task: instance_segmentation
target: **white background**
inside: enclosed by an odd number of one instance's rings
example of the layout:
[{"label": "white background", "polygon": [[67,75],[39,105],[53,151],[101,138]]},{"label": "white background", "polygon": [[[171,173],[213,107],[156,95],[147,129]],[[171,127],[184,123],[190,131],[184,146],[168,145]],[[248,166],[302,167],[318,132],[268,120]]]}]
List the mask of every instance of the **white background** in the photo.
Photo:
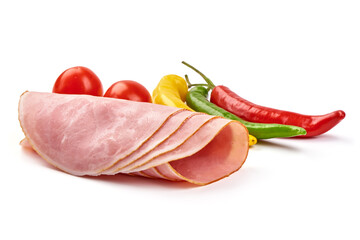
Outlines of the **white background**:
[{"label": "white background", "polygon": [[[360,176],[359,139],[360,17],[360,1],[186,1],[32,1],[0,1],[0,47],[1,113],[0,239],[241,239],[360,239]],[[202,82],[201,78],[180,63],[183,59],[201,70],[218,85],[226,85],[243,97],[258,104],[308,114],[324,114],[341,108],[348,115],[339,125],[321,137],[310,139],[276,139],[264,141],[251,148],[246,162],[240,170],[228,178],[204,187],[195,187],[189,184],[122,176],[92,178],[75,177],[54,169],[37,156],[21,149],[18,143],[24,137],[17,121],[17,104],[20,94],[26,90],[50,92],[58,75],[67,68],[79,65],[86,66],[93,70],[102,81],[105,90],[115,81],[129,79],[139,81],[151,91],[165,74],[189,75],[191,82]]]}]

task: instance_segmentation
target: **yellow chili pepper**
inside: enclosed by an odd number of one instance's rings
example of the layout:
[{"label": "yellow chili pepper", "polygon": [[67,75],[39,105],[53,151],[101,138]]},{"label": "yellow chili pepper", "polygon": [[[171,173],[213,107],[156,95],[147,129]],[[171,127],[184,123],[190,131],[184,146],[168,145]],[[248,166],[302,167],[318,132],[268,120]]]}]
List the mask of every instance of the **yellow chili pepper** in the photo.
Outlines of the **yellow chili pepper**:
[{"label": "yellow chili pepper", "polygon": [[152,98],[154,103],[181,108],[188,109],[186,110],[194,111],[184,103],[186,98],[186,95],[188,91],[188,87],[185,79],[177,75],[167,75],[162,78],[153,92]]},{"label": "yellow chili pepper", "polygon": [[[153,103],[164,105],[181,108],[189,110],[194,111],[184,103],[188,92],[188,86],[184,78],[177,75],[171,74],[172,75],[167,75],[162,78],[153,92],[152,97]],[[257,143],[257,139],[253,136],[249,134],[249,147]]]},{"label": "yellow chili pepper", "polygon": [[257,139],[253,136],[249,134],[249,146],[255,145],[257,143]]}]

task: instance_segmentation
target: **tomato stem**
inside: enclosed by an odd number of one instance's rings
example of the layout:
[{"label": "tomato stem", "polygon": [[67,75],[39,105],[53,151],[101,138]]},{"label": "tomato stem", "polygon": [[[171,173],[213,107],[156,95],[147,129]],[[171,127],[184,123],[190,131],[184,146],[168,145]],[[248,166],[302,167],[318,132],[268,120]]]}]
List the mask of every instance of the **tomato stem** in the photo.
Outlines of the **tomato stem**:
[{"label": "tomato stem", "polygon": [[201,72],[197,69],[191,65],[187,63],[184,61],[182,61],[182,63],[192,69],[196,72],[203,77],[203,78],[207,83],[210,88],[211,89],[215,88],[215,86],[213,82]]}]

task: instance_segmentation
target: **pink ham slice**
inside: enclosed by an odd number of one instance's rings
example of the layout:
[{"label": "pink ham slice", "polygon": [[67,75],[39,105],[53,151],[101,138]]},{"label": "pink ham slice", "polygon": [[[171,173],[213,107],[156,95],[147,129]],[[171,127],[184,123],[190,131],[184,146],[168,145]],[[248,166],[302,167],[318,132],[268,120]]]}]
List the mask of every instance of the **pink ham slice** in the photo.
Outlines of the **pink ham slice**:
[{"label": "pink ham slice", "polygon": [[169,118],[167,120],[159,130],[153,134],[153,136],[134,152],[126,157],[120,160],[110,168],[100,173],[103,174],[114,174],[114,170],[115,171],[128,165],[135,160],[139,158],[147,153],[153,149],[170,136],[178,129],[185,120],[191,116],[198,114],[187,110],[183,110],[174,114]]},{"label": "pink ham slice", "polygon": [[[76,175],[97,175],[101,172],[105,173],[121,163],[121,161],[132,155],[136,156],[130,162],[135,162],[163,145],[165,151],[149,159],[128,169],[129,174],[166,179],[176,181],[182,180],[201,185],[213,182],[229,175],[239,169],[246,159],[248,150],[248,132],[242,124],[221,118],[208,116],[199,124],[188,124],[186,128],[191,129],[189,138],[184,139],[172,139],[173,143],[172,147],[164,143],[185,130],[179,131],[190,119],[199,115],[195,113],[187,113],[183,110],[155,104],[142,103],[116,99],[95,97],[86,95],[65,95],[49,93],[26,92],[21,96],[19,106],[19,120],[28,142],[45,160],[64,171]],[[169,127],[172,121],[176,126]],[[26,146],[26,141],[21,144]]]},{"label": "pink ham slice", "polygon": [[23,130],[33,148],[45,159],[58,168],[75,175],[95,175],[99,172],[108,168],[137,149],[158,130],[171,115],[183,110],[149,103],[141,103],[130,101],[81,95],[71,95],[48,93],[26,92],[20,97],[19,108],[19,119]]},{"label": "pink ham slice", "polygon": [[145,175],[146,176],[154,178],[160,178],[168,180],[174,181],[177,179],[172,179],[168,178],[160,173],[156,168],[151,168],[140,172],[136,172],[136,173],[140,173]]},{"label": "pink ham slice", "polygon": [[[160,170],[165,171],[163,175],[173,179],[181,179],[198,184],[205,184],[211,182],[213,178],[219,179],[239,169],[247,157],[247,151],[238,152],[237,147],[246,149],[249,146],[245,143],[248,139],[248,135],[239,134],[243,126],[234,122],[221,118],[216,118],[210,120],[204,125],[183,144],[174,150],[161,155],[129,171],[127,173],[142,171],[154,167],[159,166]],[[243,159],[242,163],[238,166],[239,159]],[[220,133],[216,135],[209,134],[212,132]],[[229,173],[229,169],[234,169]]]},{"label": "pink ham slice", "polygon": [[[244,163],[248,153],[247,148],[248,150],[248,133],[245,127],[237,122],[233,121],[226,125],[220,130],[219,134],[214,137],[209,144],[193,155],[181,159],[176,161],[172,161],[165,164],[171,167],[172,172],[184,180],[197,184],[207,184],[225,177],[238,170]],[[185,147],[185,144],[181,146]]]},{"label": "pink ham slice", "polygon": [[26,138],[25,138],[21,140],[20,143],[21,146],[27,149],[32,149],[32,147],[29,142]]},{"label": "pink ham slice", "polygon": [[[168,179],[174,181],[184,180],[190,182],[201,185],[206,184],[224,177],[239,169],[244,162],[247,156],[247,151],[239,152],[231,145],[239,146],[243,145],[248,140],[247,135],[243,136],[244,135],[233,136],[239,126],[238,124],[233,125],[226,120],[221,118],[217,118],[211,120],[187,141],[174,151],[171,152],[173,158],[175,159],[179,152],[189,154],[189,157],[182,158],[179,160],[168,162],[161,157],[150,162],[153,165],[158,165],[157,167],[148,168],[143,166],[137,169],[147,168],[147,170],[140,171],[143,174],[153,177]],[[206,125],[213,127],[223,126],[221,132],[212,139],[207,139],[209,130]],[[192,155],[193,149],[192,145],[199,140],[207,142],[209,140],[209,143],[199,151]],[[239,158],[243,160],[240,166],[238,164]],[[229,173],[229,169],[233,169],[233,171]],[[223,122],[227,122],[225,125],[221,124]],[[169,155],[171,153],[167,153],[163,156]],[[166,162],[160,165],[159,164],[160,162]],[[133,173],[138,173],[138,170]]]},{"label": "pink ham slice", "polygon": [[[197,115],[193,115],[186,120],[178,129],[178,130],[159,145],[151,151],[137,159],[129,164],[122,168],[118,168],[115,173],[124,173],[133,172],[131,170],[140,165],[142,165],[152,160],[157,156],[173,150],[185,142],[189,138],[197,132],[206,122],[215,117],[206,114],[198,113]],[[195,144],[200,146],[201,144]],[[143,170],[148,168],[144,168]]]},{"label": "pink ham slice", "polygon": [[165,178],[170,179],[172,179],[174,181],[178,181],[183,180],[183,177],[173,169],[169,163],[165,163],[165,164],[160,165],[154,168]]},{"label": "pink ham slice", "polygon": [[[160,146],[160,153],[155,150],[149,154],[153,158],[146,158],[146,161],[137,162],[129,169],[123,169],[119,172],[126,173],[135,172],[140,171],[163,164],[172,160],[175,160],[192,155],[204,148],[208,144],[209,144],[216,135],[213,134],[213,132],[220,132],[220,134],[224,134],[220,131],[230,122],[223,118],[217,117],[213,117],[207,121],[195,132],[188,136],[184,135],[187,137],[186,141],[181,141],[177,147],[168,151],[167,150],[169,144],[173,148],[172,143],[173,138],[181,137],[182,133],[179,131],[161,145],[165,147]],[[227,146],[229,142],[225,142],[225,146]],[[156,151],[156,155],[151,154]],[[180,132],[177,136],[176,134]],[[167,142],[170,142],[168,145]]]}]

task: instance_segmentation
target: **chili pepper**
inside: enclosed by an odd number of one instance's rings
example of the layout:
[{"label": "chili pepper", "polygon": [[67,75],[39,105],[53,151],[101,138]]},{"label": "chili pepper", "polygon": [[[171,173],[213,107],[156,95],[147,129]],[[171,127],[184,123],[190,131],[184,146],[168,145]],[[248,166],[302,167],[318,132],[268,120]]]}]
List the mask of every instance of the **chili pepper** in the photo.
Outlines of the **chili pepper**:
[{"label": "chili pepper", "polygon": [[339,110],[323,115],[305,115],[293,112],[274,109],[257,105],[242,98],[233,92],[228,88],[224,86],[219,86],[211,93],[211,102],[212,102],[221,107],[244,119],[255,122],[268,123],[274,123],[294,125],[306,129],[307,134],[299,137],[311,137],[320,135],[328,131],[340,122],[345,116],[345,111]]},{"label": "chili pepper", "polygon": [[218,116],[224,117],[231,120],[236,120],[240,122],[248,129],[249,133],[259,139],[264,139],[278,137],[289,137],[306,134],[305,129],[299,127],[287,125],[275,124],[252,123],[244,120],[227,111],[208,101],[207,98],[208,92],[209,90],[204,87],[200,86],[196,86],[191,88],[186,97],[186,101],[189,106],[196,111]]},{"label": "chili pepper", "polygon": [[[187,110],[194,111],[185,104],[185,99],[188,92],[188,87],[186,81],[181,77],[177,75],[167,75],[162,78],[153,92],[152,98],[154,103],[164,105],[170,106],[187,109]],[[253,145],[257,143],[257,139],[249,134],[249,146]]]},{"label": "chili pepper", "polygon": [[170,106],[187,109],[187,110],[194,111],[190,108],[183,102],[185,102],[186,94],[188,93],[188,89],[186,81],[181,77],[177,75],[165,75],[160,81],[157,86],[154,90],[152,96],[154,104],[155,103]]},{"label": "chili pepper", "polygon": [[211,87],[212,89],[210,101],[215,104],[241,118],[248,121],[262,123],[272,123],[292,125],[304,128],[307,133],[298,137],[311,137],[320,135],[328,131],[339,123],[345,116],[345,112],[341,110],[336,111],[323,115],[306,115],[293,112],[275,109],[257,105],[242,98],[225,86],[215,86],[206,76],[190,65],[184,62],[183,63],[200,74]]}]

